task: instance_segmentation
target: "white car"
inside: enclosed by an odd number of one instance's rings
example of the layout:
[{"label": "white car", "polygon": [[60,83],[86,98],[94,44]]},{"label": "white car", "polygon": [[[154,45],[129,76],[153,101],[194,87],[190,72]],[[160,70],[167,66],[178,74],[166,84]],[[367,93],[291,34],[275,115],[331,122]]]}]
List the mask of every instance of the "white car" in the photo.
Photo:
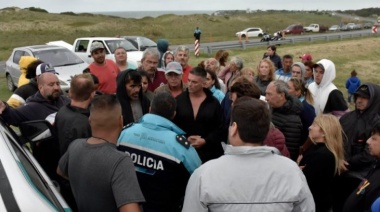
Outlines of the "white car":
[{"label": "white car", "polygon": [[340,30],[340,26],[338,25],[332,25],[329,29],[329,31],[339,31]]},{"label": "white car", "polygon": [[77,74],[81,74],[84,69],[89,65],[85,62],[73,52],[68,49],[64,47],[51,45],[36,45],[32,46],[27,46],[15,48],[6,63],[5,71],[6,75],[8,90],[13,91],[18,87],[18,83],[21,73],[19,63],[21,56],[32,56],[44,62],[52,65],[57,73],[60,80],[61,88],[62,90],[67,92],[69,89],[71,80],[71,76],[73,76]]},{"label": "white car", "polygon": [[[32,155],[22,139],[0,118],[0,211],[56,211],[69,212],[71,210],[60,194],[58,190]],[[34,132],[37,133],[38,129],[34,129]]]},{"label": "white car", "polygon": [[236,36],[239,37],[239,36],[244,37],[248,36],[249,37],[262,37],[264,33],[262,29],[260,28],[254,27],[250,27],[252,28],[248,28],[236,33]]}]

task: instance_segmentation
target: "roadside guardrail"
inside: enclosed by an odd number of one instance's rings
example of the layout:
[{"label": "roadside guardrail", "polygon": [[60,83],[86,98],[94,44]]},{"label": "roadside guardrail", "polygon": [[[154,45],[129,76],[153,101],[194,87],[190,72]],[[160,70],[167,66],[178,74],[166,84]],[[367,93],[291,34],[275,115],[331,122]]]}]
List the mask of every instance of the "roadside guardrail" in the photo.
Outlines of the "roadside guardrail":
[{"label": "roadside guardrail", "polygon": [[322,35],[321,34],[308,36],[299,36],[288,38],[283,39],[285,40],[269,41],[264,42],[256,41],[251,41],[247,42],[243,41],[234,43],[211,45],[203,45],[203,49],[208,56],[212,56],[214,51],[217,51],[223,49],[244,49],[252,47],[263,46],[275,45],[286,44],[292,44],[304,42],[325,41],[336,40],[340,40],[352,38],[356,38],[373,36],[377,36],[377,34],[370,31],[360,32],[358,34],[357,30],[355,33],[351,33],[337,34],[334,33]]}]

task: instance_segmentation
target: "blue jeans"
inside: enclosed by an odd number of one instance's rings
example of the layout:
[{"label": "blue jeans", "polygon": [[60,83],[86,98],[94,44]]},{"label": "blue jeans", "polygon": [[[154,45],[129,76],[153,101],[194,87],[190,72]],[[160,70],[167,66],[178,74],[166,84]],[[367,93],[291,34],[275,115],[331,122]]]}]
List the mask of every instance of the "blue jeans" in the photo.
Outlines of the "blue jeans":
[{"label": "blue jeans", "polygon": [[351,103],[351,100],[354,94],[352,93],[348,93],[348,103]]}]

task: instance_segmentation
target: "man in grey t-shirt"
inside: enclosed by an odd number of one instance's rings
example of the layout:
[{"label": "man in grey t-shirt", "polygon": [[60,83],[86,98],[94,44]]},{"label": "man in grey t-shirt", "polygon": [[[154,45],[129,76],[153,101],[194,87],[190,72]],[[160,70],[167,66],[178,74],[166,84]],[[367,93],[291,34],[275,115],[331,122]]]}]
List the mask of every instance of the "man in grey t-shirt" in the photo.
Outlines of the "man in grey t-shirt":
[{"label": "man in grey t-shirt", "polygon": [[139,203],[145,201],[139,186],[136,176],[133,163],[129,156],[116,150],[116,144],[119,134],[123,126],[123,118],[121,114],[121,107],[115,95],[102,95],[96,97],[93,101],[90,110],[90,115],[89,120],[92,132],[92,137],[85,139],[78,139],[72,142],[67,151],[62,157],[59,162],[57,173],[69,179],[79,211],[140,211]]}]

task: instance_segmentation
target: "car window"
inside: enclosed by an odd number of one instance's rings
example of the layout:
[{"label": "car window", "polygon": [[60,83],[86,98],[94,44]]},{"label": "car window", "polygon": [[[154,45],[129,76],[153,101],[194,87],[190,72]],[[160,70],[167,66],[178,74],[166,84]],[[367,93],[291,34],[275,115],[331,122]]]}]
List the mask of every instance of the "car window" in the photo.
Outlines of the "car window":
[{"label": "car window", "polygon": [[147,47],[156,47],[157,45],[155,42],[145,37],[140,37],[140,40],[142,44],[142,46]]},{"label": "car window", "polygon": [[137,48],[132,45],[132,43],[127,40],[123,39],[125,40],[109,40],[105,41],[107,46],[108,46],[112,54],[115,52],[116,48],[121,47],[122,47],[127,51],[138,51]]},{"label": "car window", "polygon": [[131,38],[127,38],[128,41],[132,43],[131,44],[135,45],[133,46],[137,48],[138,48],[138,44],[136,39]]},{"label": "car window", "polygon": [[250,29],[249,31],[251,32],[258,31],[258,29]]},{"label": "car window", "polygon": [[46,201],[52,206],[56,208],[56,209],[60,211],[64,211],[58,200],[55,196],[53,192],[48,185],[48,184],[43,178],[33,163],[28,157],[23,150],[18,144],[21,143],[19,139],[12,129],[0,122],[2,126],[1,125],[0,129],[7,129],[4,132],[11,145],[10,147],[14,152],[16,154],[15,159],[20,163],[18,163],[21,170],[24,174],[24,176],[30,183],[33,188],[37,190],[39,194],[43,196]]},{"label": "car window", "polygon": [[75,52],[86,52],[87,50],[88,45],[89,41],[90,40],[79,40],[76,44],[75,48]]},{"label": "car window", "polygon": [[21,56],[24,56],[25,51],[17,50],[16,50],[13,57],[13,63],[18,64],[19,64],[19,63]]},{"label": "car window", "polygon": [[68,65],[73,65],[83,63],[83,60],[80,58],[74,53],[68,49],[64,48],[60,49],[52,49],[42,50],[34,52],[34,56],[39,59],[45,62],[50,64],[54,67],[56,67]]}]

